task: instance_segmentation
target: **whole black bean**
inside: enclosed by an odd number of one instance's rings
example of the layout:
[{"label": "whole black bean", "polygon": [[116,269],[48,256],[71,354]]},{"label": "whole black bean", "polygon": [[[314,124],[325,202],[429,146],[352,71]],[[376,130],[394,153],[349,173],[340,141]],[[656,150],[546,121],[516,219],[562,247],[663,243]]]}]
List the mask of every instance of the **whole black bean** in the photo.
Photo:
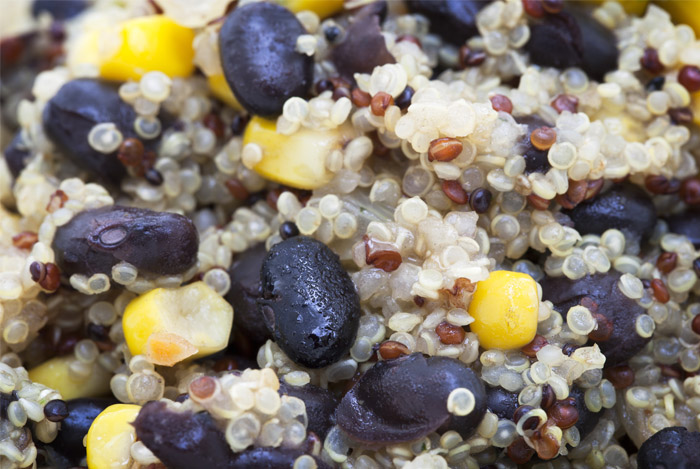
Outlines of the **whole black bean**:
[{"label": "whole black bean", "polygon": [[526,131],[520,142],[519,153],[523,155],[526,163],[525,172],[528,174],[533,172],[546,173],[551,167],[548,158],[548,151],[544,150],[540,150],[533,145],[530,138],[531,133],[536,129],[544,126],[548,127],[552,125],[545,121],[540,117],[536,115],[517,117],[516,120],[519,124],[527,126]]},{"label": "whole black bean", "polygon": [[[43,113],[43,126],[49,138],[78,168],[87,170],[100,179],[116,184],[127,175],[126,169],[117,157],[117,151],[108,154],[102,153],[92,148],[88,142],[88,136],[92,128],[99,123],[113,122],[125,138],[142,138],[134,131],[134,121],[137,116],[132,107],[120,99],[116,86],[91,79],[76,79],[65,84],[47,104]],[[156,150],[159,138],[150,140],[142,140],[146,150]],[[161,115],[161,124],[166,128],[167,116]]]},{"label": "whole black bean", "polygon": [[8,146],[3,151],[4,159],[13,178],[16,179],[20,174],[26,165],[27,161],[31,155],[29,148],[25,144],[20,132],[18,132],[13,138]]},{"label": "whole black bean", "polygon": [[[293,468],[295,460],[306,453],[300,449],[294,449],[263,447],[261,448],[253,448],[236,454],[236,457],[233,468],[238,469],[284,469]],[[317,469],[329,469],[332,467],[316,456],[312,456],[316,463]]]},{"label": "whole black bean", "polygon": [[85,448],[83,445],[83,439],[87,433],[93,421],[104,409],[113,404],[119,403],[115,399],[89,398],[80,398],[67,401],[68,416],[61,421],[60,429],[56,438],[50,445],[58,454],[70,460],[72,464],[78,465],[81,459],[85,457]]},{"label": "whole black bean", "polygon": [[562,314],[565,319],[570,307],[580,304],[583,298],[588,297],[597,304],[597,313],[606,317],[612,324],[612,333],[607,340],[597,342],[606,359],[605,366],[608,367],[623,363],[640,351],[649,340],[638,335],[636,331],[636,318],[644,313],[644,309],[633,300],[624,295],[618,287],[618,281],[621,275],[618,271],[604,274],[588,275],[578,280],[571,280],[565,277],[546,277],[540,281],[543,300],[549,300],[554,304],[554,308]]},{"label": "whole black bean", "polygon": [[664,428],[645,441],[640,448],[637,458],[637,469],[690,469],[697,468],[700,463],[700,432],[695,431],[690,432],[684,427],[679,426]]},{"label": "whole black bean", "polygon": [[587,435],[591,433],[596,426],[603,412],[593,412],[585,405],[585,390],[575,385],[571,387],[569,397],[573,397],[575,401],[575,405],[578,412],[578,419],[575,425],[579,431],[581,439],[584,439]]},{"label": "whole black bean", "polygon": [[688,210],[682,213],[673,215],[667,218],[667,220],[670,232],[686,236],[693,244],[696,248],[700,248],[700,211],[696,210]]},{"label": "whole black bean", "polygon": [[239,254],[235,254],[233,261],[228,271],[231,281],[231,286],[225,298],[234,308],[234,327],[240,330],[253,344],[262,345],[271,335],[257,307],[257,300],[260,296],[261,283],[260,278],[260,272],[267,253],[263,242],[251,247]]},{"label": "whole black bean", "polygon": [[281,381],[279,392],[282,395],[286,395],[298,398],[304,401],[308,420],[308,425],[307,430],[315,433],[322,439],[324,439],[329,430],[335,423],[335,411],[339,403],[339,401],[333,393],[326,389],[311,384],[307,384],[303,386],[294,386]]},{"label": "whole black bean", "polygon": [[98,273],[110,274],[112,266],[121,261],[125,261],[137,267],[140,271],[157,275],[176,275],[184,272],[194,265],[197,259],[198,245],[198,233],[193,223],[184,216],[167,212],[157,212],[140,208],[117,206],[110,206],[80,212],[66,224],[57,229],[52,245],[56,256],[56,262],[62,272],[68,276],[76,273],[89,276]]},{"label": "whole black bean", "polygon": [[387,2],[377,2],[368,5],[360,10],[355,16],[354,20],[346,31],[345,38],[332,52],[332,60],[340,74],[348,79],[353,80],[354,73],[371,73],[374,67],[390,63],[396,63],[395,59],[388,50],[380,26],[380,16],[375,5]]},{"label": "whole black bean", "polygon": [[[410,355],[379,362],[369,369],[343,398],[336,412],[337,423],[343,431],[356,440],[372,444],[394,444],[418,439],[438,429],[458,431],[465,439],[474,432],[486,411],[486,393],[483,382],[473,371],[460,361],[445,357],[425,357],[418,352]],[[448,412],[446,404],[449,395],[455,388],[468,388],[474,394],[475,406],[471,413],[463,417],[457,417]]]},{"label": "whole black bean", "polygon": [[236,8],[227,16],[219,34],[219,45],[222,65],[227,82],[243,107],[252,114],[271,116],[281,113],[284,102],[289,98],[295,96],[306,97],[313,82],[313,58],[295,51],[297,37],[306,33],[304,27],[289,10],[277,4],[268,2],[259,2]]},{"label": "whole black bean", "polygon": [[85,0],[34,0],[32,7],[32,16],[37,17],[42,13],[46,12],[50,13],[53,19],[62,20],[68,19],[78,15],[80,13],[90,4]]},{"label": "whole black bean", "polygon": [[617,40],[614,32],[603,25],[592,16],[590,9],[576,6],[576,2],[566,2],[568,11],[573,15],[577,22],[580,29],[583,46],[583,51],[582,62],[580,66],[587,74],[590,77],[597,81],[602,82],[606,73],[617,69],[618,55]]},{"label": "whole black bean", "polygon": [[510,392],[499,386],[494,387],[488,386],[486,387],[487,405],[487,409],[499,417],[499,418],[512,420],[515,410],[519,407],[518,398],[518,393]]},{"label": "whole black bean", "polygon": [[310,368],[317,368],[329,365],[340,359],[352,346],[359,326],[360,308],[359,296],[350,277],[341,264],[338,257],[324,244],[312,238],[297,235],[273,246],[264,262],[261,273],[262,287],[262,297],[258,301],[258,306],[276,343],[294,362]]},{"label": "whole black bean", "polygon": [[408,0],[407,5],[412,12],[421,14],[430,20],[430,30],[446,41],[459,46],[463,45],[467,39],[479,34],[476,24],[476,15],[488,2],[476,0]]},{"label": "whole black bean", "polygon": [[651,199],[645,191],[632,184],[616,184],[609,190],[581,203],[571,210],[563,210],[562,212],[568,215],[574,223],[576,229],[581,235],[590,234],[601,234],[605,231],[612,228],[618,229],[624,234],[628,244],[647,240],[651,235],[657,220],[656,210]]}]

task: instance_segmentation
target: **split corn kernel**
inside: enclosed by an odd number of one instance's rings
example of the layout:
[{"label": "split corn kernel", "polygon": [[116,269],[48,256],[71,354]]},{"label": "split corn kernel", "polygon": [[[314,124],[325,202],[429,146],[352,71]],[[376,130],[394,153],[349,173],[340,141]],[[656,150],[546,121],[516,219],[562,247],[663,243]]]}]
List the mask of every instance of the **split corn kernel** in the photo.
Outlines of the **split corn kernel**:
[{"label": "split corn kernel", "polygon": [[87,464],[89,469],[127,469],[132,463],[130,451],[132,443],[136,440],[136,431],[132,424],[135,420],[141,408],[140,406],[131,404],[116,404],[108,407],[97,416],[89,428],[86,439]]},{"label": "split corn kernel", "polygon": [[262,150],[262,160],[253,167],[256,172],[267,179],[292,187],[302,189],[314,189],[324,185],[332,179],[333,173],[326,168],[326,158],[333,150],[342,148],[343,142],[350,140],[350,127],[344,126],[334,130],[318,131],[302,128],[293,134],[288,136],[277,133],[275,121],[256,116],[247,124],[243,144],[254,143],[260,146]]},{"label": "split corn kernel", "polygon": [[211,93],[216,97],[236,110],[243,111],[242,107],[230,88],[223,74],[208,76],[208,83]]},{"label": "split corn kernel", "polygon": [[536,334],[538,319],[539,301],[536,282],[527,274],[505,271],[493,271],[487,279],[477,283],[477,287],[469,307],[469,314],[474,318],[474,322],[470,325],[472,331],[477,334],[481,346],[486,349],[502,349],[507,350],[518,349],[529,343]]},{"label": "split corn kernel", "polygon": [[74,379],[69,372],[69,366],[76,358],[72,355],[53,358],[35,367],[28,371],[29,379],[34,382],[37,382],[58,391],[65,400],[84,397],[98,397],[107,394],[110,390],[109,382],[111,377],[110,373],[99,365],[95,364],[92,372],[85,380],[78,380]]},{"label": "split corn kernel", "polygon": [[343,0],[282,0],[281,4],[290,10],[295,13],[305,10],[313,11],[315,13],[322,19],[330,16],[341,11],[343,8]]},{"label": "split corn kernel", "polygon": [[188,77],[194,70],[194,50],[192,44],[195,35],[193,30],[182,26],[164,15],[154,15],[127,20],[110,28],[89,30],[81,36],[70,50],[68,64],[72,69],[88,63],[97,67],[102,78],[119,81],[138,80],[148,71],[159,71],[171,77]]},{"label": "split corn kernel", "polygon": [[170,366],[188,357],[199,358],[222,350],[227,346],[232,325],[234,311],[230,304],[203,282],[197,282],[192,284],[174,289],[158,288],[141,295],[133,300],[127,305],[123,318],[123,329],[126,342],[132,355],[145,354],[153,363]]}]

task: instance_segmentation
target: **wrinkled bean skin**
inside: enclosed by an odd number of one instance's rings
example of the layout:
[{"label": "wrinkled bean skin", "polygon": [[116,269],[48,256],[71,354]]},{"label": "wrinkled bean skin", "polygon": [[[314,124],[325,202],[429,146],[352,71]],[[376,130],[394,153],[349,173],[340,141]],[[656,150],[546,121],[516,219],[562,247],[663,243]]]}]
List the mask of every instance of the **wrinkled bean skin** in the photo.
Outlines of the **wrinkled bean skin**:
[{"label": "wrinkled bean skin", "polygon": [[311,431],[315,433],[322,439],[324,439],[329,430],[335,423],[335,411],[339,403],[339,401],[331,391],[311,384],[307,384],[303,386],[293,386],[281,381],[279,392],[280,394],[298,398],[305,402],[308,421],[307,431]]},{"label": "wrinkled bean skin", "polygon": [[696,248],[700,248],[700,211],[696,210],[688,210],[682,213],[670,216],[667,220],[670,232],[687,236]]},{"label": "wrinkled bean skin", "polygon": [[281,113],[284,102],[292,96],[305,97],[313,81],[313,58],[294,51],[298,35],[306,34],[306,30],[289,10],[279,5],[268,2],[260,2],[246,5],[235,9],[227,16],[219,35],[219,45],[222,65],[227,82],[241,105],[250,113],[265,116],[274,116]]},{"label": "wrinkled bean skin", "polygon": [[174,275],[184,272],[194,265],[197,259],[198,243],[198,234],[194,225],[188,218],[177,214],[123,206],[110,206],[81,212],[75,216],[66,224],[57,229],[52,246],[56,255],[56,262],[64,275],[81,274],[89,276],[98,273],[110,274],[112,266],[121,261],[125,261],[137,267],[140,271],[157,275]]},{"label": "wrinkled bean skin", "polygon": [[455,45],[460,46],[464,44],[466,40],[478,34],[476,23],[476,14],[490,2],[474,0],[408,0],[407,5],[412,12],[422,14],[430,20],[430,30],[446,41]]},{"label": "wrinkled bean skin", "polygon": [[235,254],[233,261],[228,271],[231,281],[231,286],[225,298],[233,307],[235,312],[233,325],[255,345],[261,345],[271,336],[257,307],[257,300],[260,296],[261,283],[260,278],[260,272],[267,253],[263,242],[251,247],[239,254]]},{"label": "wrinkled bean skin", "polygon": [[[475,430],[486,411],[486,391],[480,378],[462,362],[446,357],[426,357],[418,353],[391,360],[380,361],[367,371],[343,398],[336,412],[337,423],[343,431],[356,440],[370,444],[394,444],[418,439],[440,428],[456,430],[466,438]],[[451,391],[459,386],[472,390],[476,402],[473,411],[465,417],[455,417],[447,411],[446,402]]]},{"label": "wrinkled bean skin", "polygon": [[[89,132],[97,123],[110,122],[114,123],[122,134],[124,139],[131,138],[141,139],[135,131],[133,125],[137,116],[132,107],[121,99],[115,86],[92,79],[76,79],[65,84],[47,104],[43,113],[43,126],[49,138],[78,168],[91,172],[93,176],[116,185],[127,175],[127,171],[117,157],[117,152],[106,154],[94,150],[88,143]],[[159,139],[143,140],[145,150],[156,150]],[[159,116],[164,129],[168,119],[164,116]]]},{"label": "wrinkled bean skin", "polygon": [[312,238],[296,235],[273,246],[264,262],[261,276],[263,297],[258,300],[258,307],[276,343],[294,362],[310,368],[319,368],[333,363],[340,359],[352,346],[359,326],[360,308],[359,296],[350,277],[341,264],[338,257],[324,244]]},{"label": "wrinkled bean skin", "polygon": [[613,332],[608,340],[598,342],[601,351],[606,357],[605,367],[608,367],[623,363],[640,351],[649,340],[641,337],[637,334],[635,325],[637,316],[644,313],[644,309],[633,300],[625,296],[620,290],[617,284],[621,274],[616,271],[604,274],[589,275],[578,280],[573,280],[563,277],[546,277],[540,281],[543,300],[553,301],[554,308],[562,314],[565,319],[569,308],[579,304],[582,298],[589,297],[598,304],[598,313],[603,315],[613,323]]},{"label": "wrinkled bean skin", "polygon": [[690,432],[684,427],[666,427],[656,433],[644,442],[640,448],[637,458],[638,469],[688,469],[697,468],[700,461],[700,432]]},{"label": "wrinkled bean skin", "polygon": [[13,179],[17,178],[26,165],[27,159],[31,156],[31,152],[24,146],[20,133],[17,133],[3,152],[4,158]]},{"label": "wrinkled bean skin", "polygon": [[60,423],[60,430],[55,440],[48,445],[58,454],[58,458],[63,457],[70,461],[72,465],[78,465],[81,459],[85,457],[86,453],[83,443],[83,439],[87,433],[93,421],[104,409],[113,404],[119,403],[115,399],[107,398],[103,399],[97,398],[80,398],[67,401],[69,415]]},{"label": "wrinkled bean skin", "polygon": [[612,228],[620,230],[630,242],[645,241],[650,237],[657,220],[656,210],[650,197],[640,188],[631,184],[614,185],[610,190],[578,205],[573,210],[563,210],[573,221],[577,230],[581,235],[590,234],[601,234],[605,231]]}]

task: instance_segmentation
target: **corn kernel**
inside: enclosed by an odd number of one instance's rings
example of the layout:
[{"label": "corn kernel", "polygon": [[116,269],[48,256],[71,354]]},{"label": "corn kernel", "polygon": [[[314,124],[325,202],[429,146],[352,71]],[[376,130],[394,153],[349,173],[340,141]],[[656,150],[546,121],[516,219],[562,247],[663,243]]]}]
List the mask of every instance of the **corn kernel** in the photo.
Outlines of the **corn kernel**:
[{"label": "corn kernel", "polygon": [[290,10],[295,13],[305,10],[309,10],[315,13],[322,19],[330,16],[341,11],[343,8],[343,0],[284,0],[280,3]]},{"label": "corn kernel", "polygon": [[79,67],[84,64],[94,65],[98,68],[100,76],[109,80],[125,81],[129,79],[138,80],[148,71],[159,71],[171,77],[186,77],[192,74],[194,67],[193,30],[179,25],[164,15],[154,15],[127,20],[110,28],[89,30],[80,37],[69,52],[68,63],[71,68]]},{"label": "corn kernel", "polygon": [[333,150],[341,149],[343,142],[350,141],[352,129],[347,125],[334,130],[318,131],[302,128],[293,134],[288,136],[277,133],[276,128],[276,122],[255,116],[248,124],[244,136],[244,145],[248,143],[255,143],[261,147],[263,153],[262,160],[256,164],[253,169],[267,179],[300,189],[314,189],[324,185],[332,179],[333,173],[326,168],[326,158]]},{"label": "corn kernel", "polygon": [[505,271],[493,271],[487,279],[477,283],[477,287],[469,307],[469,314],[474,318],[474,322],[470,325],[472,331],[477,334],[481,346],[486,349],[496,348],[505,350],[518,349],[529,343],[535,336],[537,328],[539,304],[536,282],[527,274]]},{"label": "corn kernel", "polygon": [[216,97],[236,110],[243,111],[242,107],[230,88],[223,74],[216,75],[208,76],[208,83],[211,93]]},{"label": "corn kernel", "polygon": [[132,463],[130,450],[132,444],[136,439],[136,430],[132,424],[135,420],[141,408],[140,406],[131,404],[116,404],[108,407],[97,416],[89,428],[86,439],[87,464],[90,469],[127,469]]},{"label": "corn kernel", "polygon": [[123,329],[126,342],[132,355],[146,354],[153,363],[170,366],[188,357],[196,358],[206,356],[221,350],[227,346],[233,320],[233,310],[230,304],[203,282],[197,282],[189,285],[173,289],[157,288],[134,299],[127,305],[123,318]]},{"label": "corn kernel", "polygon": [[690,107],[693,113],[693,121],[696,125],[700,125],[700,92],[696,92],[691,94],[691,100]]},{"label": "corn kernel", "polygon": [[92,371],[85,380],[77,380],[73,378],[69,372],[69,366],[76,358],[72,355],[55,357],[35,367],[28,371],[29,379],[44,385],[50,388],[57,390],[65,400],[83,397],[97,397],[108,393],[110,389],[109,382],[111,376],[109,372],[96,363],[93,367]]}]

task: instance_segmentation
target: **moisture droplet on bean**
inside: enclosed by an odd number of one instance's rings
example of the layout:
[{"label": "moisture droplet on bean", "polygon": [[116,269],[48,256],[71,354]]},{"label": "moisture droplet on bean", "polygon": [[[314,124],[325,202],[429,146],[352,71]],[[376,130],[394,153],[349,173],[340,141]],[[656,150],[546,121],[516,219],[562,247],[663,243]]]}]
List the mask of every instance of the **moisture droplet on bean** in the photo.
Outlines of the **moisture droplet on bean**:
[{"label": "moisture droplet on bean", "polygon": [[297,235],[273,246],[263,264],[261,275],[263,297],[258,300],[258,307],[276,343],[294,362],[310,368],[322,367],[338,361],[352,346],[359,326],[360,306],[359,296],[350,277],[341,264],[338,257],[324,244],[312,238]]},{"label": "moisture droplet on bean", "polygon": [[695,431],[690,432],[684,427],[666,427],[653,435],[643,443],[637,456],[637,463],[638,469],[657,469],[661,468],[686,469],[696,468],[700,457],[700,432]]},{"label": "moisture droplet on bean", "polygon": [[81,212],[75,216],[66,224],[57,229],[52,245],[56,255],[56,261],[61,271],[68,276],[76,273],[90,276],[97,273],[111,274],[111,267],[121,261],[128,262],[144,272],[157,275],[176,275],[184,272],[194,265],[197,259],[198,245],[198,235],[194,224],[184,216],[167,212],[158,212],[132,207],[110,206]]},{"label": "moisture droplet on bean", "polygon": [[222,65],[227,82],[243,107],[252,114],[271,116],[281,113],[285,101],[292,96],[305,97],[313,81],[313,58],[295,51],[297,37],[306,33],[304,27],[288,9],[274,3],[266,2],[257,2],[234,9],[227,17],[219,34],[219,45]]},{"label": "moisture droplet on bean", "polygon": [[580,304],[582,299],[586,297],[598,304],[597,313],[603,315],[612,323],[613,329],[608,340],[598,342],[601,351],[606,357],[605,367],[610,367],[626,361],[640,351],[649,340],[641,337],[636,331],[636,317],[644,313],[644,309],[633,300],[624,295],[618,287],[618,281],[621,275],[618,271],[604,274],[588,275],[578,280],[573,280],[563,277],[546,277],[540,281],[543,300],[553,301],[554,308],[562,314],[565,320],[569,308]]},{"label": "moisture droplet on bean", "polygon": [[335,411],[339,403],[339,401],[331,391],[311,384],[307,384],[303,386],[294,386],[281,381],[279,391],[280,394],[298,398],[304,401],[306,408],[306,412],[308,419],[308,424],[307,431],[312,431],[324,439],[329,430],[335,423]]},{"label": "moisture droplet on bean", "polygon": [[631,184],[614,185],[610,190],[578,205],[573,210],[563,210],[562,212],[568,215],[574,223],[577,230],[581,235],[590,234],[601,234],[605,231],[612,228],[620,230],[631,244],[648,239],[651,235],[657,219],[656,210],[649,196],[640,188]]},{"label": "moisture droplet on bean", "polygon": [[[465,439],[475,430],[486,411],[486,393],[482,380],[461,361],[445,357],[427,357],[416,353],[391,360],[380,361],[367,371],[343,398],[336,412],[337,422],[341,429],[356,440],[372,444],[394,444],[418,439],[440,428],[458,431]],[[474,409],[464,417],[457,417],[449,413],[446,405],[449,394],[455,389],[461,387],[470,390],[474,396],[475,404]]]},{"label": "moisture droplet on bean", "polygon": [[430,20],[430,30],[446,41],[459,46],[463,45],[467,39],[479,34],[476,24],[477,13],[488,3],[483,1],[467,0],[408,0],[407,5],[412,12],[421,14]]},{"label": "moisture droplet on bean", "polygon": [[[48,136],[78,168],[87,170],[97,177],[116,184],[127,175],[126,169],[117,157],[117,151],[107,154],[102,153],[92,148],[88,142],[88,136],[92,128],[99,123],[114,123],[125,139],[130,138],[140,138],[136,133],[133,126],[136,114],[132,107],[120,99],[116,86],[90,79],[76,79],[65,84],[47,104],[43,113],[43,125]],[[144,140],[144,146],[147,151],[156,150],[159,139]],[[160,115],[161,121],[168,118]]]}]

